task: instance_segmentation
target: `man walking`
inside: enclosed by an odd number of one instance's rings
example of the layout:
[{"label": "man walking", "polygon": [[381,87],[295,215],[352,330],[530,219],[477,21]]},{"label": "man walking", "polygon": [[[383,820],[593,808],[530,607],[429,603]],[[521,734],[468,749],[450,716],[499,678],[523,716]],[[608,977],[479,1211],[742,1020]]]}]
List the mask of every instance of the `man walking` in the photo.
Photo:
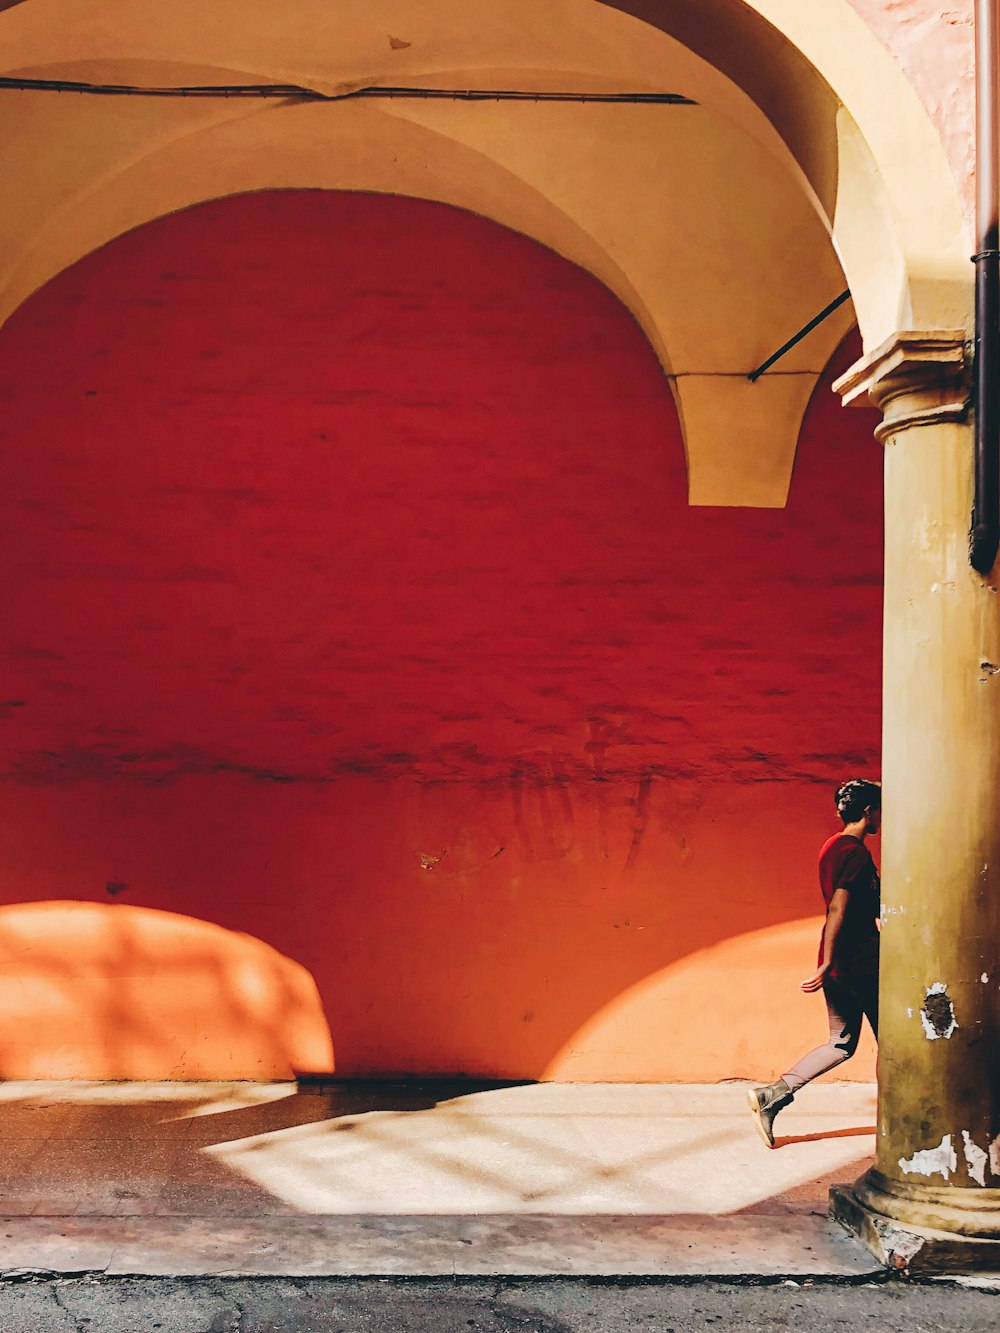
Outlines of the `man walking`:
[{"label": "man walking", "polygon": [[808,1082],[850,1058],[856,1051],[865,1015],[878,1039],[878,980],[880,889],[878,871],[864,840],[871,834],[878,834],[881,821],[881,785],[865,780],[850,780],[838,789],[834,798],[844,829],[825,843],[818,856],[820,885],[827,911],[820,943],[817,971],[801,983],[801,989],[808,993],[823,989],[828,1014],[830,1035],[827,1043],[806,1054],[775,1083],[751,1088],[747,1097],[760,1136],[768,1147],[774,1148],[773,1123],[777,1113],[790,1104],[796,1092]]}]

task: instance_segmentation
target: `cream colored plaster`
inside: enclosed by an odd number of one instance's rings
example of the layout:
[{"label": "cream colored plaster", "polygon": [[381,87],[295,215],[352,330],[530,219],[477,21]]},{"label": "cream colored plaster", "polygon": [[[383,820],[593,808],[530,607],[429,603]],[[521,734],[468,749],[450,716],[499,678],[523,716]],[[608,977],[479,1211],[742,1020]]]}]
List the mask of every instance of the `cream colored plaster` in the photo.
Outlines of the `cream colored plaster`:
[{"label": "cream colored plaster", "polygon": [[[903,317],[916,326],[935,301],[953,315],[967,297],[947,243],[958,206],[936,179],[942,156],[926,117],[886,52],[843,0],[711,2],[725,23],[703,23],[705,44],[746,36],[748,9],[778,23],[821,69],[825,79],[778,33],[755,18],[752,35],[763,56],[729,77],[659,28],[596,0],[559,0],[525,9],[520,0],[481,0],[474,19],[453,0],[384,0],[301,0],[292,13],[271,3],[220,0],[209,9],[190,0],[154,9],[148,0],[33,0],[0,14],[0,54],[5,72],[134,83],[290,82],[332,92],[374,83],[663,90],[694,96],[698,107],[402,102],[324,104],[104,99],[24,92],[0,93],[0,163],[15,203],[0,224],[0,319],[61,268],[124,230],[193,202],[254,189],[318,187],[420,195],[484,213],[541,241],[594,273],[630,307],[669,374],[683,417],[693,503],[781,505],[787,493],[801,412],[818,373],[851,320],[846,308],[782,361],[783,375],[748,385],[746,374],[844,286],[829,229],[854,287],[866,340],[878,339]],[[791,127],[781,125],[783,88],[800,113]],[[907,163],[915,145],[924,152],[919,189]],[[842,87],[858,104],[838,109]],[[746,445],[732,447],[733,421]],[[832,49],[847,39],[857,44],[849,53]]]},{"label": "cream colored plaster", "polygon": [[[880,187],[878,167],[867,144],[852,118],[842,108],[838,118],[838,150],[840,155],[839,186],[834,229],[834,241],[845,269],[851,272],[851,289],[860,327],[878,342],[878,331],[885,330],[882,341],[897,329],[910,327],[914,323],[905,257],[900,236],[885,193]],[[953,315],[951,323],[963,324],[964,320]]]},{"label": "cream colored plaster", "polygon": [[[843,175],[845,163],[858,160],[857,149],[843,138],[861,140],[874,166],[873,187],[884,196],[883,213],[893,221],[893,242],[902,261],[886,270],[868,260],[865,247],[854,243],[862,228],[852,224],[838,246],[851,287],[859,299],[859,317],[866,348],[877,346],[896,330],[895,311],[908,310],[916,327],[968,326],[971,318],[970,238],[956,184],[936,128],[897,62],[847,0],[699,0],[698,4],[662,5],[653,0],[603,0],[669,31],[736,81],[764,111],[795,155],[837,236],[848,216],[838,197],[845,184],[854,200],[860,193]],[[870,283],[873,267],[882,289],[861,294],[859,288]],[[895,285],[904,274],[902,291]]]},{"label": "cream colored plaster", "polygon": [[[374,105],[351,104],[337,110],[337,117],[316,126],[317,107],[308,105],[260,108],[260,104],[224,103],[231,110],[227,119],[191,124],[196,103],[170,103],[176,122],[172,133],[161,137],[155,148],[134,160],[120,162],[96,177],[89,189],[51,203],[48,219],[25,250],[2,297],[0,312],[8,313],[47,279],[116,234],[206,199],[263,189],[329,188],[411,194],[476,209],[546,242],[560,237],[569,257],[589,269],[602,269],[605,281],[641,310],[641,301],[585,232],[524,183],[460,145],[393,118]],[[88,112],[94,116],[93,130],[103,130],[102,102],[89,103],[75,128],[79,131]],[[5,94],[0,93],[0,115]]]},{"label": "cream colored plaster", "polygon": [[[851,5],[838,0],[745,0],[754,9],[785,35],[822,75],[844,106],[837,118],[841,179],[850,189],[849,170],[858,157],[842,139],[859,135],[869,151],[880,190],[894,223],[908,289],[896,308],[908,312],[903,327],[968,327],[971,319],[970,235],[955,182],[935,126],[899,67]],[[901,325],[892,321],[889,302],[871,303],[882,317],[861,323],[867,349],[878,345]],[[864,267],[864,259],[852,239],[839,245],[853,290],[864,285],[867,275],[855,273],[855,260]],[[846,216],[839,203],[834,220],[835,233]]]},{"label": "cream colored plaster", "polygon": [[[291,82],[333,94],[375,83],[502,86],[505,71],[521,88],[591,90],[623,88],[671,92],[670,79],[679,79],[687,96],[711,104],[788,160],[791,155],[769,120],[740,86],[665,32],[590,0],[549,0],[525,13],[509,0],[479,0],[472,25],[467,7],[450,0],[413,6],[412,0],[382,0],[376,11],[364,0],[299,0],[292,23],[283,7],[257,2],[250,23],[246,5],[214,3],[210,23],[196,0],[176,0],[167,13],[150,5],[98,0],[35,0],[0,17],[4,37],[0,55],[3,71],[67,78],[161,84],[188,82]],[[390,39],[410,45],[394,48]]]},{"label": "cream colored plaster", "polygon": [[[493,104],[365,103],[127,102],[128,114],[119,127],[116,101],[80,98],[64,132],[61,172],[38,182],[27,242],[17,246],[16,215],[7,216],[5,247],[13,262],[0,298],[0,314],[7,314],[47,279],[111,236],[202,199],[256,189],[317,187],[413,194],[480,211],[539,240],[595,273],[630,308],[662,360],[682,409],[694,503],[783,505],[787,493],[801,414],[817,375],[850,321],[846,312],[793,352],[781,368],[801,374],[807,391],[793,396],[797,411],[774,411],[779,398],[767,380],[749,386],[745,374],[841,289],[844,281],[822,225],[793,178],[771,153],[707,107],[516,105],[499,119]],[[50,96],[0,93],[0,114],[12,102],[26,129],[34,110],[41,122],[30,138],[54,144],[62,130]],[[767,441],[765,469],[758,448],[734,457],[729,432],[719,439],[719,420],[740,418],[744,438]],[[690,376],[712,387],[712,410]],[[616,190],[595,191],[593,182],[614,179]]]},{"label": "cream colored plaster", "polygon": [[[61,268],[93,246],[102,224],[88,225],[88,214],[100,213],[109,223],[102,239],[197,199],[261,188],[301,186],[421,193],[479,211],[480,174],[515,178],[546,203],[548,212],[575,221],[606,259],[582,258],[577,244],[565,245],[555,228],[500,217],[594,270],[630,306],[660,350],[668,373],[745,374],[841,289],[844,281],[822,225],[791,178],[770,154],[708,108],[524,104],[506,107],[501,118],[492,104],[415,103],[267,104],[241,102],[129,101],[122,117],[118,100],[80,98],[68,122],[55,114],[51,95],[0,92],[0,116],[11,106],[23,130],[15,151],[31,160],[23,145],[44,142],[60,161],[0,223],[10,277],[0,293],[2,315]],[[147,183],[159,203],[121,208],[112,198],[140,163],[155,156],[157,176]],[[797,347],[782,363],[783,370],[820,371],[845,324]],[[414,126],[426,131],[420,162],[399,167],[397,142],[415,143]],[[189,182],[201,178],[207,193],[196,196]],[[26,164],[14,162],[13,170],[23,181]],[[612,181],[616,188],[595,190],[595,182]]]},{"label": "cream colored plaster", "polygon": [[926,107],[939,132],[969,219],[974,216],[974,0],[853,0],[849,1],[890,51]]},{"label": "cream colored plaster", "polygon": [[794,422],[796,434],[815,385],[814,375],[782,373],[763,377],[753,385],[741,377],[726,384],[722,393],[717,378],[696,375],[680,380],[678,400],[684,432],[699,442],[699,449],[688,453],[690,503],[709,505],[720,503],[715,497],[727,493],[735,456],[741,458],[741,503],[749,506],[782,507],[786,501],[791,478],[786,435],[773,430],[773,422]]},{"label": "cream colored plaster", "polygon": [[[657,107],[514,106],[501,127],[488,105],[396,104],[391,113],[473,146],[547,196],[566,216],[576,217],[641,294],[652,325],[647,331],[663,342],[672,374],[745,375],[843,288],[843,278],[824,228],[792,178],[768,153],[708,107],[676,108],[668,118]],[[805,341],[781,363],[784,370],[822,369],[828,353]],[[817,335],[818,347],[830,348],[829,330]],[[614,181],[614,189],[594,190],[597,181]]]}]

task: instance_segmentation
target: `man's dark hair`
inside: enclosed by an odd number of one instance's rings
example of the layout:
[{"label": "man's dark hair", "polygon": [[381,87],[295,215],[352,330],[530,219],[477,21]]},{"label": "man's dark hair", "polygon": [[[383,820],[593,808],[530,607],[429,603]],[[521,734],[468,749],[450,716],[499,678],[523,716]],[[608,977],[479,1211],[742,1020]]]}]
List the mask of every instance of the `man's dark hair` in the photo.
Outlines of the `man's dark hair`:
[{"label": "man's dark hair", "polygon": [[854,822],[860,819],[868,807],[881,809],[881,787],[880,783],[862,779],[854,779],[846,782],[837,789],[835,795],[835,802],[838,814],[845,824]]}]

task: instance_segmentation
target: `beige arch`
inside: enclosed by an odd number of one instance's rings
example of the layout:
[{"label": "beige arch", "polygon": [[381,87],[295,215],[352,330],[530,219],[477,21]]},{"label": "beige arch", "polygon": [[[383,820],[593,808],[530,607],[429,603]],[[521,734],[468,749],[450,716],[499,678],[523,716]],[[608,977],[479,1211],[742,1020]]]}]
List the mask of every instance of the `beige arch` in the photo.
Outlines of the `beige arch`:
[{"label": "beige arch", "polygon": [[848,0],[683,0],[666,6],[661,0],[600,0],[666,30],[736,82],[760,108],[794,154],[827,218],[854,296],[866,348],[877,346],[899,329],[968,328],[971,318],[971,218],[964,216],[960,194],[937,131],[901,69]]},{"label": "beige arch", "polygon": [[[822,367],[850,321],[845,310],[755,386],[745,374],[844,285],[834,246],[844,259],[867,342],[877,341],[903,323],[965,315],[968,279],[955,190],[938,190],[945,159],[925,115],[888,56],[862,25],[864,68],[878,67],[890,110],[922,149],[933,202],[911,219],[901,205],[913,182],[895,161],[883,170],[871,139],[800,51],[847,34],[845,0],[815,0],[818,36],[808,24],[791,42],[761,17],[795,28],[795,5],[709,0],[718,23],[692,23],[695,6],[669,6],[674,34],[651,28],[649,18],[591,0],[558,0],[520,16],[521,3],[483,0],[472,25],[456,0],[388,0],[374,12],[367,0],[303,0],[294,22],[265,4],[215,4],[210,24],[195,0],[180,0],[167,12],[122,0],[32,0],[0,15],[6,72],[144,83],[284,80],[330,90],[384,82],[491,86],[671,89],[696,97],[698,108],[429,103],[265,104],[84,99],[46,94],[0,93],[0,120],[17,119],[18,133],[0,137],[0,166],[19,203],[0,224],[0,320],[62,267],[123,231],[189,203],[251,189],[317,187],[414,194],[471,209],[515,227],[592,271],[630,307],[663,363],[682,414],[692,503],[782,505],[787,494],[801,416]],[[734,55],[751,36],[762,54],[745,77]],[[897,149],[882,134],[875,146],[891,158]],[[862,107],[871,119],[887,109],[879,103]]]}]

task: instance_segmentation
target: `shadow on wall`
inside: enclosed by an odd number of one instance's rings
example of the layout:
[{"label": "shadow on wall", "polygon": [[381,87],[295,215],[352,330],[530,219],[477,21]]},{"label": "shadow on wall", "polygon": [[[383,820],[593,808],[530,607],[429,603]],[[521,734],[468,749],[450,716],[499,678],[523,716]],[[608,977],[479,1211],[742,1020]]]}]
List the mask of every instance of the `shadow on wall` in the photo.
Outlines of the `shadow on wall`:
[{"label": "shadow on wall", "polygon": [[13,1078],[199,1079],[203,1078],[278,1079],[333,1071],[333,1048],[317,987],[307,970],[259,940],[184,916],[135,907],[68,902],[45,902],[0,908],[0,1077]]}]

